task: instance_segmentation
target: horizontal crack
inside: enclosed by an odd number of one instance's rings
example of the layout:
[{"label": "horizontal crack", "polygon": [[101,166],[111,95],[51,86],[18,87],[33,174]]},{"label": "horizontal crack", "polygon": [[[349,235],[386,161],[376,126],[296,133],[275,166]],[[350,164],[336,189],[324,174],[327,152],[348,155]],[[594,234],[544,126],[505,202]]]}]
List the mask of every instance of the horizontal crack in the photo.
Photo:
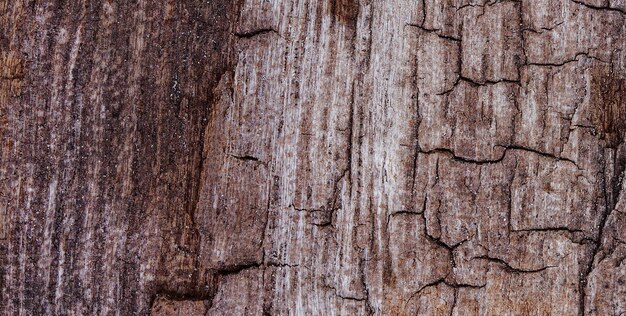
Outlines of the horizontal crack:
[{"label": "horizontal crack", "polygon": [[495,159],[490,159],[480,160],[468,158],[461,156],[456,155],[453,150],[446,148],[436,148],[429,150],[425,151],[420,148],[418,152],[424,154],[442,153],[447,154],[452,156],[452,159],[457,161],[481,165],[482,164],[493,164],[501,162],[505,158],[508,151],[511,150],[516,150],[529,152],[534,153],[541,156],[553,159],[559,161],[564,161],[572,164],[577,167],[577,169],[581,170],[578,166],[576,162],[570,159],[556,156],[555,155],[539,151],[531,148],[520,146],[511,145],[507,146],[501,145],[497,145],[493,147],[500,147],[504,149],[504,151],[501,156]]},{"label": "horizontal crack", "polygon": [[298,267],[301,265],[297,264],[281,263],[275,262],[267,262],[267,264],[266,265],[271,267],[286,268],[284,267],[293,268]]},{"label": "horizontal crack", "polygon": [[530,152],[548,158],[559,161],[564,161],[573,164],[577,169],[582,170],[580,169],[575,161],[568,158],[561,157],[551,154],[544,152],[539,151],[534,149],[522,146],[517,146],[513,145],[507,146],[497,145],[495,146],[505,148],[505,152],[511,149],[513,150],[517,150]]},{"label": "horizontal crack", "polygon": [[455,289],[464,288],[473,288],[475,289],[480,288],[484,288],[487,284],[479,285],[466,284],[460,283],[456,283],[448,282],[445,277],[436,280],[427,284],[422,286],[407,299],[405,303],[405,306],[415,297],[428,288],[436,286],[443,284],[447,286]]},{"label": "horizontal crack", "polygon": [[477,81],[468,77],[460,76],[459,79],[460,80],[468,82],[477,86],[493,85],[501,83],[506,83],[521,84],[520,80],[516,80],[503,78],[496,80],[491,80]]},{"label": "horizontal crack", "polygon": [[216,274],[221,275],[230,275],[239,273],[242,271],[250,269],[257,268],[261,267],[262,264],[258,262],[254,261],[248,261],[250,262],[245,262],[219,268],[214,270]]},{"label": "horizontal crack", "polygon": [[299,208],[292,204],[290,207],[299,212],[305,212],[312,213],[321,212],[336,211],[341,208],[340,207],[330,208],[313,208],[309,209],[305,208]]},{"label": "horizontal crack", "polygon": [[450,36],[444,35],[437,33],[442,30],[440,29],[429,29],[417,24],[411,23],[405,23],[405,26],[417,28],[426,32],[435,34],[437,36],[443,39],[457,42],[461,42],[463,40],[460,38],[458,38]]},{"label": "horizontal crack", "polygon": [[525,31],[540,34],[544,33],[544,31],[551,31],[553,30],[564,23],[564,21],[560,21],[562,22],[557,23],[550,27],[540,27],[539,29],[527,28],[522,29],[522,31]]},{"label": "horizontal crack", "polygon": [[575,55],[572,59],[567,60],[556,63],[541,63],[529,62],[525,64],[528,66],[551,67],[558,67],[566,65],[566,64],[579,61],[578,58],[581,56],[598,61],[604,63],[610,63],[597,57],[591,55],[587,52],[580,52]]},{"label": "horizontal crack", "polygon": [[313,222],[311,223],[313,226],[322,227],[332,226],[332,215],[342,207],[338,206],[327,208],[315,208],[311,209],[303,208],[299,208],[292,204],[289,207],[293,208],[296,211],[300,212],[304,212],[312,214],[319,213],[325,213],[327,218],[320,222]]},{"label": "horizontal crack", "polygon": [[585,3],[585,2],[574,0],[569,0],[572,2],[594,10],[599,10],[617,12],[626,15],[626,11],[622,9],[613,7],[602,7],[590,4]]},{"label": "horizontal crack", "polygon": [[279,32],[272,28],[260,28],[262,29],[258,29],[249,31],[237,32],[233,34],[239,38],[243,38],[247,39],[251,38],[265,34],[273,33],[278,35],[280,36]]},{"label": "horizontal crack", "polygon": [[241,156],[230,154],[229,155],[229,156],[235,159],[243,161],[256,162],[263,164],[266,164],[258,158],[253,156],[247,155]]},{"label": "horizontal crack", "polygon": [[392,217],[398,215],[418,215],[422,214],[422,212],[406,210],[402,210],[400,211],[396,211],[389,214],[389,217]]},{"label": "horizontal crack", "polygon": [[331,290],[335,296],[345,300],[357,301],[360,302],[368,300],[366,296],[362,297],[358,297],[346,295],[339,294],[339,291],[334,286],[327,284],[329,283],[324,282],[323,286]]},{"label": "horizontal crack", "polygon": [[508,272],[515,273],[536,273],[541,272],[549,268],[553,268],[557,266],[547,266],[537,269],[523,269],[512,267],[510,264],[505,261],[501,259],[487,256],[475,256],[477,257],[472,257],[472,259],[476,259],[485,260],[502,265]]},{"label": "horizontal crack", "polygon": [[492,6],[497,4],[509,2],[514,3],[521,3],[521,0],[507,0],[509,1],[501,0],[496,0],[491,2],[487,2],[483,4],[470,3],[462,5],[455,10],[459,11],[465,8],[470,7],[475,7],[482,8]]},{"label": "horizontal crack", "polygon": [[435,94],[439,96],[446,95],[452,92],[458,85],[462,81],[469,83],[475,86],[487,86],[494,85],[502,83],[507,83],[519,85],[522,83],[518,80],[507,79],[503,78],[498,80],[491,80],[477,81],[473,79],[463,76],[459,76],[450,88],[442,92]]},{"label": "horizontal crack", "polygon": [[467,163],[478,164],[492,164],[500,162],[504,159],[506,152],[500,157],[494,160],[477,160],[456,155],[453,150],[446,148],[435,148],[427,151],[421,149],[420,148],[418,152],[422,154],[432,154],[441,153],[451,155],[453,160]]}]

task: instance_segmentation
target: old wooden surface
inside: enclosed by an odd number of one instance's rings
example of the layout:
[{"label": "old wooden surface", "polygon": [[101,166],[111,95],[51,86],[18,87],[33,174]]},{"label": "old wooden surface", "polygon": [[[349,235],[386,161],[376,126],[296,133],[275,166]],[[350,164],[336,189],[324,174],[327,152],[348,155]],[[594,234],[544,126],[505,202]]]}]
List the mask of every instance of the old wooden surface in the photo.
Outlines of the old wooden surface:
[{"label": "old wooden surface", "polygon": [[0,276],[2,313],[24,315],[74,314],[207,315],[618,315],[626,313],[626,187],[622,180],[626,163],[626,1],[620,0],[358,0],[68,1],[0,0]]}]

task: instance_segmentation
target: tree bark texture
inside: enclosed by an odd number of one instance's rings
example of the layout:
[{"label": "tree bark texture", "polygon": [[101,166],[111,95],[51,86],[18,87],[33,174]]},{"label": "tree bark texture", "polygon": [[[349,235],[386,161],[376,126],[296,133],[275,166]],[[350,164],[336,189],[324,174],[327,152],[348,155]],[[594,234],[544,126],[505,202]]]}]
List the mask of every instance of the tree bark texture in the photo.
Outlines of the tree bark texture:
[{"label": "tree bark texture", "polygon": [[623,179],[626,162],[626,0],[157,0],[0,0],[0,257],[1,313],[12,315],[621,315],[626,313],[626,189]]}]

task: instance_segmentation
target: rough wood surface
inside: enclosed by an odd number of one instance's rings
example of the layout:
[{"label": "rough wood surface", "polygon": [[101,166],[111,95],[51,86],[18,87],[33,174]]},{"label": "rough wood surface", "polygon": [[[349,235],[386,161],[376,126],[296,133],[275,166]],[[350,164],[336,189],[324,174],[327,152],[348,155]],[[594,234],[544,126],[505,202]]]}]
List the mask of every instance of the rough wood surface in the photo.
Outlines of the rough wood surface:
[{"label": "rough wood surface", "polygon": [[0,277],[2,314],[24,315],[204,315],[623,315],[626,309],[626,186],[622,181],[626,164],[626,0],[242,0],[122,1],[0,0]]}]

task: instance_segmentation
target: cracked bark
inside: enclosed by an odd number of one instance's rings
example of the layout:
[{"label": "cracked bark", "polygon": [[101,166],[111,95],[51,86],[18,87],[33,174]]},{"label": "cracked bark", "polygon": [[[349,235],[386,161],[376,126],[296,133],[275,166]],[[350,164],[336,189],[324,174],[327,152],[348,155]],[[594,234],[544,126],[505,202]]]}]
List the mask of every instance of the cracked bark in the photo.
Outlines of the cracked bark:
[{"label": "cracked bark", "polygon": [[333,1],[279,0],[129,2],[0,0],[0,288],[3,314],[245,315],[326,314],[387,315],[621,315],[626,311],[626,184],[623,180],[626,164],[626,22],[626,4],[620,0],[500,0]]}]

